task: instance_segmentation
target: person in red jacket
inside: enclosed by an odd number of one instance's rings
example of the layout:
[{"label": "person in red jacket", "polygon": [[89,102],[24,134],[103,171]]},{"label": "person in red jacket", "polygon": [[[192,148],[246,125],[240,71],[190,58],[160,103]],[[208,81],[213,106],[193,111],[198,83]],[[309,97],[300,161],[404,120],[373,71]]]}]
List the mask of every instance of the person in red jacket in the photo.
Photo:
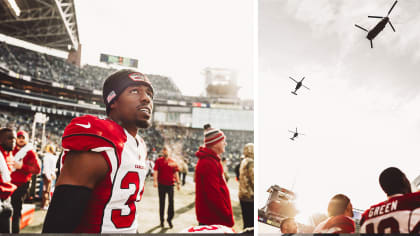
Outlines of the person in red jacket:
[{"label": "person in red jacket", "polygon": [[197,163],[195,172],[196,194],[195,202],[196,214],[197,219],[200,225],[222,225],[230,227],[234,225],[233,213],[231,203],[229,191],[226,182],[220,156],[225,150],[226,143],[224,133],[220,130],[206,127],[207,128],[204,134],[204,147],[200,147],[196,154],[199,159]]},{"label": "person in red jacket", "polygon": [[158,187],[159,201],[160,225],[162,227],[164,227],[164,216],[165,202],[166,194],[168,194],[168,214],[167,221],[170,227],[173,228],[172,220],[174,216],[174,187],[175,182],[178,190],[180,189],[179,174],[178,175],[179,169],[176,161],[168,156],[168,151],[165,146],[162,150],[162,157],[158,158],[155,163],[154,170],[154,187]]},{"label": "person in red jacket", "polygon": [[11,175],[12,183],[16,185],[17,187],[11,198],[11,202],[13,207],[12,228],[12,233],[19,233],[20,229],[20,224],[22,205],[27,193],[32,175],[40,173],[40,164],[36,153],[33,148],[32,144],[28,143],[29,139],[28,133],[22,130],[17,133],[16,145],[13,150],[14,162],[13,166],[15,170]]},{"label": "person in red jacket", "polygon": [[352,220],[353,214],[353,208],[349,198],[343,194],[336,194],[330,201],[328,207],[328,214],[329,218],[319,224],[315,229],[313,233],[346,234],[350,234],[355,232],[355,223],[353,219]]},{"label": "person in red jacket", "polygon": [[16,189],[16,185],[12,184],[10,174],[13,167],[13,158],[12,151],[15,144],[16,134],[12,129],[8,128],[2,128],[0,131],[0,233],[10,233],[10,218],[12,214],[13,209],[10,203],[10,197]]}]

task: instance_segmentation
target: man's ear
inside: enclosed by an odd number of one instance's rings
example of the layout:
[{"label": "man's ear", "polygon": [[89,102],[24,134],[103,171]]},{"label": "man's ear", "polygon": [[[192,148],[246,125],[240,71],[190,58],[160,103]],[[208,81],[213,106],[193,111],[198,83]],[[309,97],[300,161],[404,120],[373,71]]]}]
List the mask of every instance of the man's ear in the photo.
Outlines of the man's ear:
[{"label": "man's ear", "polygon": [[110,105],[110,109],[114,109],[116,106],[116,101],[115,101]]}]

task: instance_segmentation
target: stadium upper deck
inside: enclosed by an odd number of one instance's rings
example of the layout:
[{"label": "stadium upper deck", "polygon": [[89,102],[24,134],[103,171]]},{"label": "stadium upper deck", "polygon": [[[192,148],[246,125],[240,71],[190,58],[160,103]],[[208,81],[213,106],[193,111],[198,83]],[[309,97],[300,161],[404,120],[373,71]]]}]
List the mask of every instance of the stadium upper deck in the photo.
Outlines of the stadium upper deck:
[{"label": "stadium upper deck", "polygon": [[73,0],[16,0],[17,9],[10,4],[9,1],[1,1],[0,8],[0,33],[29,42],[39,45],[65,51],[70,50],[77,50],[79,43],[79,36],[75,9]]}]

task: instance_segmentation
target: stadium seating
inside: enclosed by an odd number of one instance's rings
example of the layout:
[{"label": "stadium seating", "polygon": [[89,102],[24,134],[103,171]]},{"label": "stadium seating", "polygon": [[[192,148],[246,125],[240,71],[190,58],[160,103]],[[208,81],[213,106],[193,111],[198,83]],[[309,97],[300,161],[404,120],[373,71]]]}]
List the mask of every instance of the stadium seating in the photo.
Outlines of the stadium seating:
[{"label": "stadium seating", "polygon": [[[105,68],[97,66],[87,65],[80,68],[66,61],[66,59],[45,54],[1,42],[0,45],[0,64],[12,71],[20,74],[43,80],[51,80],[51,81],[80,88],[102,90],[103,82],[107,76],[117,70],[110,68]],[[164,99],[178,99],[182,98],[182,94],[180,90],[170,78],[163,76],[150,74],[146,74],[154,85],[156,93],[154,97]]]}]

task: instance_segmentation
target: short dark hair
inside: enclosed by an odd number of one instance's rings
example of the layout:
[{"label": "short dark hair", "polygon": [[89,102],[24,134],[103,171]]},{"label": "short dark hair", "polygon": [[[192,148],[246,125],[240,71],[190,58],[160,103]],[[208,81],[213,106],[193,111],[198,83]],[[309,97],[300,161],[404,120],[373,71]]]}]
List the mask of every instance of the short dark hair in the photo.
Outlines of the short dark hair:
[{"label": "short dark hair", "polygon": [[209,128],[211,128],[211,124],[205,124],[203,127],[205,130]]},{"label": "short dark hair", "polygon": [[10,128],[6,127],[2,128],[0,128],[0,143],[1,143],[0,145],[3,145],[1,144],[5,141],[6,135],[6,133],[10,132],[14,132],[14,130]]},{"label": "short dark hair", "polygon": [[350,200],[346,195],[342,194],[337,194],[331,199],[328,205],[328,216],[330,217],[344,214],[347,207],[350,202]]},{"label": "short dark hair", "polygon": [[379,177],[379,182],[381,187],[385,193],[389,196],[396,194],[400,194],[411,193],[411,186],[408,180],[403,172],[399,169],[395,167],[390,167],[382,171],[382,172]]},{"label": "short dark hair", "polygon": [[290,217],[288,218],[287,218],[281,221],[280,225],[280,229],[283,233],[283,226],[289,221],[295,221],[295,219]]}]

